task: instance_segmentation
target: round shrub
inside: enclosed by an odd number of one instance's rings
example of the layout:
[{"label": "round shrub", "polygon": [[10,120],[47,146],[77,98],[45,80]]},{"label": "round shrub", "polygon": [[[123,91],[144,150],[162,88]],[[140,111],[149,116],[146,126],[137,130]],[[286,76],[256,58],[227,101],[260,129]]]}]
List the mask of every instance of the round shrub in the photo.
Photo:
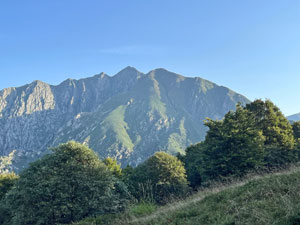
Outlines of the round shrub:
[{"label": "round shrub", "polygon": [[33,163],[25,170],[20,175],[20,177],[13,189],[6,194],[5,203],[11,215],[10,221],[6,221],[7,224],[16,225],[62,224],[69,223],[76,221],[88,216],[92,216],[115,212],[121,210],[126,206],[128,194],[125,185],[116,179],[105,165],[96,155],[92,150],[78,143],[72,141],[53,149],[53,154],[48,155]]}]

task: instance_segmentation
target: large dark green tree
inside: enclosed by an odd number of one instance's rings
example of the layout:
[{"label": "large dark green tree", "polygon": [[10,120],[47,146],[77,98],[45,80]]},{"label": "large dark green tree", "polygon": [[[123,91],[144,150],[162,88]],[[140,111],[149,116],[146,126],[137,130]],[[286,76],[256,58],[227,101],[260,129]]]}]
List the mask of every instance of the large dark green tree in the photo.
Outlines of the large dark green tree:
[{"label": "large dark green tree", "polygon": [[298,160],[298,151],[295,150],[295,140],[292,127],[290,123],[282,113],[278,107],[273,103],[269,100],[264,101],[260,100],[256,100],[251,103],[246,105],[246,109],[247,109],[254,115],[257,127],[262,131],[265,138],[264,149],[265,147],[265,165],[269,167],[275,167],[282,166],[288,163],[294,162]]},{"label": "large dark green tree", "polygon": [[300,142],[300,121],[296,121],[298,122],[294,122],[292,125],[294,137],[297,143],[299,144]]},{"label": "large dark green tree", "polygon": [[5,198],[5,203],[11,215],[11,219],[6,223],[13,225],[28,225],[68,223],[79,220],[85,217],[118,211],[124,208],[126,202],[126,190],[124,186],[120,184],[105,165],[96,155],[92,150],[76,142],[69,142],[51,150],[53,154],[48,155],[33,163],[25,170],[20,175],[19,179],[12,190],[8,192]]},{"label": "large dark green tree", "polygon": [[255,101],[246,105],[246,109],[250,111],[254,115],[256,126],[258,129],[262,130],[263,134],[265,138],[265,146],[274,147],[285,149],[292,149],[295,145],[292,127],[290,123],[282,113],[278,107],[273,103],[269,100],[264,101],[260,100],[255,100]]},{"label": "large dark green tree", "polygon": [[203,158],[203,179],[206,180],[213,179],[219,177],[231,175],[243,175],[248,171],[255,168],[260,167],[263,163],[264,154],[263,147],[265,139],[264,138],[261,131],[256,127],[254,116],[248,111],[238,104],[236,111],[227,113],[222,121],[207,120],[205,124],[209,129],[204,143]]},{"label": "large dark green tree", "polygon": [[298,160],[300,157],[300,121],[296,121],[298,122],[295,122],[292,124],[294,137],[295,139],[296,146],[295,146],[298,156]]},{"label": "large dark green tree", "polygon": [[204,142],[200,142],[200,143],[193,145],[189,146],[186,150],[186,153],[183,157],[181,154],[180,160],[183,160],[187,175],[187,179],[192,187],[198,187],[202,182],[203,169],[204,161],[204,156],[203,151],[204,153],[205,146]]},{"label": "large dark green tree", "polygon": [[197,186],[206,181],[220,177],[231,175],[243,175],[248,171],[261,166],[276,167],[298,160],[298,151],[294,150],[295,141],[298,137],[300,128],[300,124],[294,124],[293,129],[289,122],[280,111],[278,107],[268,100],[265,101],[257,100],[245,106],[237,105],[236,112],[228,112],[222,121],[217,121],[208,119],[205,124],[209,129],[204,142],[187,148],[186,154],[183,158],[187,172],[188,178],[193,186]]}]

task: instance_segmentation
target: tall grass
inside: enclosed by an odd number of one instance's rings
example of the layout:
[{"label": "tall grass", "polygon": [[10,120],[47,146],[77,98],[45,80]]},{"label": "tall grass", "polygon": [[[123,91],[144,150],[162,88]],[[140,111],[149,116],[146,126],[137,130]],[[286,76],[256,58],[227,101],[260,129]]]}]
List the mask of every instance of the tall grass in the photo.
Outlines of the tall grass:
[{"label": "tall grass", "polygon": [[128,224],[210,224],[214,225],[231,224],[258,224],[291,225],[300,224],[300,170],[299,166],[292,166],[281,171],[277,170],[272,173],[264,174],[250,174],[243,179],[237,180],[232,180],[228,179],[227,182],[219,182],[211,183],[209,187],[203,188],[196,193],[185,200],[160,208],[154,213],[145,217],[133,220]]},{"label": "tall grass", "polygon": [[[135,205],[130,208],[124,213],[115,215],[112,221],[106,220],[110,224],[122,225],[129,224],[149,224],[158,225],[162,224],[213,225],[245,225],[249,224],[254,225],[295,225],[300,224],[300,165],[294,165],[284,168],[268,171],[252,173],[243,178],[228,178],[218,181],[212,182],[199,190],[194,194],[183,200],[176,200],[164,206],[147,210],[148,205]],[[96,225],[105,223],[93,223],[79,223],[75,225],[95,224]],[[102,218],[102,222],[106,219]]]}]

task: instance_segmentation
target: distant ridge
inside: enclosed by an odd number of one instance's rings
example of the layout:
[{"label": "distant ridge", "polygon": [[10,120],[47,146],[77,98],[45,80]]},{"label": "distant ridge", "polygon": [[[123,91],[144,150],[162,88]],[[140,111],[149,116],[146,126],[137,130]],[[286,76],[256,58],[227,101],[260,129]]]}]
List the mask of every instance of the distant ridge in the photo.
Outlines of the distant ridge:
[{"label": "distant ridge", "polygon": [[198,77],[185,77],[161,68],[153,70],[145,74],[132,67],[126,67],[114,76],[109,76],[104,73],[78,80],[68,79],[55,86],[40,81],[36,81],[18,88],[7,88],[0,91],[0,155],[7,155],[15,149],[14,169],[18,171],[23,168],[30,162],[49,152],[47,148],[70,140],[74,140],[84,143],[96,151],[102,158],[110,156],[125,164],[136,165],[145,160],[156,151],[164,151],[174,154],[181,152],[189,145],[201,141],[205,137],[206,129],[203,124],[203,120],[207,117],[214,119],[221,119],[227,111],[235,109],[235,105],[239,102],[243,104],[250,102],[247,98],[229,89]]},{"label": "distant ridge", "polygon": [[300,121],[300,113],[296,114],[286,117],[289,119],[287,120],[294,121]]}]

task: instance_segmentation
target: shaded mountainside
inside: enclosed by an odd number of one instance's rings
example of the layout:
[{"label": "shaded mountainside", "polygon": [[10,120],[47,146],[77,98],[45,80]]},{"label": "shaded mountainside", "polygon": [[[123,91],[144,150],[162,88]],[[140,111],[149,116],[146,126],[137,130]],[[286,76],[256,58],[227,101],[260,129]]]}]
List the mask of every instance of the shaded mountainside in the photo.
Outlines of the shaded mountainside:
[{"label": "shaded mountainside", "polygon": [[287,117],[287,119],[291,121],[296,121],[294,122],[299,121],[300,121],[300,113],[296,114],[295,114]]},{"label": "shaded mountainside", "polygon": [[214,119],[221,119],[228,110],[234,110],[237,102],[248,103],[248,99],[226,88],[200,78],[189,78],[161,69],[157,69],[144,74],[131,67],[127,67],[112,77],[102,73],[93,77],[77,80],[69,79],[56,86],[37,81],[21,87],[4,89],[0,93],[0,155],[7,155],[16,149],[14,164],[16,170],[21,169],[29,162],[38,158],[48,152],[47,148],[69,140],[75,140],[86,144],[97,152],[102,158],[110,156],[125,164],[137,165],[155,152],[161,150],[173,153],[183,151],[187,145],[203,140],[206,130],[202,121],[207,117]]}]

